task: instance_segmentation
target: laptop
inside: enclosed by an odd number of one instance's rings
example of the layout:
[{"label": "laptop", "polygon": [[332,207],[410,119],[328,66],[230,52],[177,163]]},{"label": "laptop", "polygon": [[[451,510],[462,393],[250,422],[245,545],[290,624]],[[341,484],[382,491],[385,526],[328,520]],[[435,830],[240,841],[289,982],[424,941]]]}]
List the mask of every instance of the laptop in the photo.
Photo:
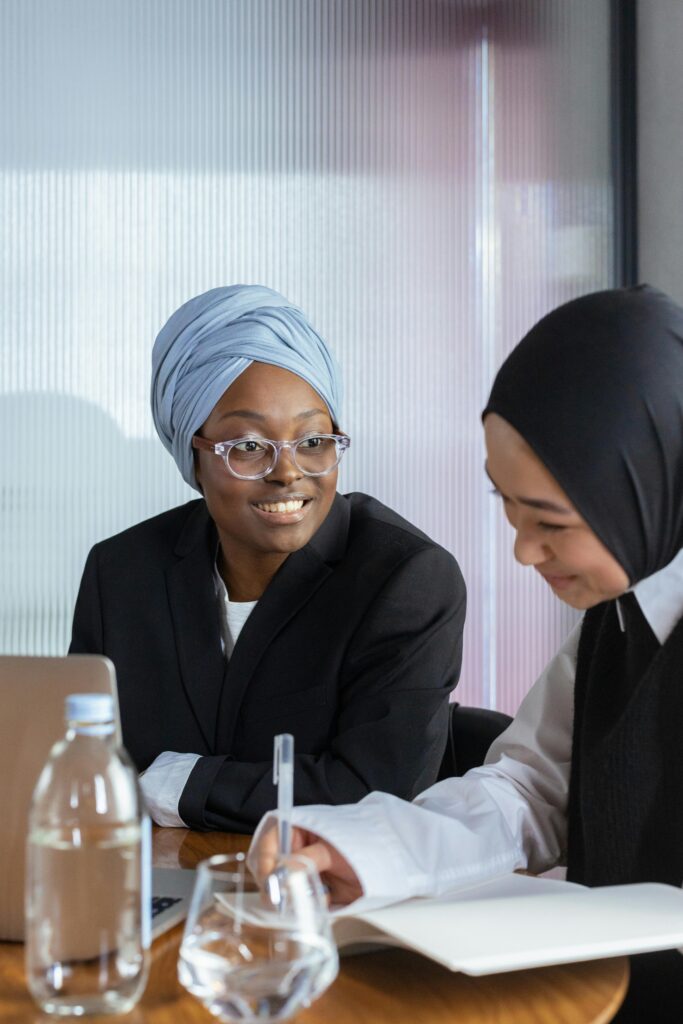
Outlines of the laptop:
[{"label": "laptop", "polygon": [[[53,744],[64,735],[64,699],[69,693],[98,692],[111,693],[114,698],[117,740],[122,742],[114,665],[106,657],[91,655],[71,655],[63,657],[0,656],[0,939],[20,941],[24,939],[24,905],[25,849],[30,801],[38,777]],[[196,872],[177,868],[152,868],[152,933],[154,938],[186,917]]]}]

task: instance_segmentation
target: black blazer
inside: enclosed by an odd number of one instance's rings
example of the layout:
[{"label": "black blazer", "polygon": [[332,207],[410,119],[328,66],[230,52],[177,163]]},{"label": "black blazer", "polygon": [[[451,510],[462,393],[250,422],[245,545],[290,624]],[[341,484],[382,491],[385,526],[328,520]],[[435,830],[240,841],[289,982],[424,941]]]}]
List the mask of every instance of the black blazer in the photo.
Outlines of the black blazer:
[{"label": "black blazer", "polygon": [[124,743],[140,772],[163,751],[200,753],[182,794],[178,813],[193,828],[251,831],[264,813],[276,805],[272,774],[272,736],[286,731],[295,735],[295,803],[352,803],[374,789],[410,798],[436,780],[448,732],[448,697],[459,676],[466,589],[455,558],[391,510],[364,494],[337,495],[329,514],[308,545],[288,556],[246,621],[228,662],[221,649],[219,610],[213,575],[218,540],[216,530],[202,498],[165,513],[94,546],[88,556],[75,609],[71,650],[109,655],[117,671]]}]

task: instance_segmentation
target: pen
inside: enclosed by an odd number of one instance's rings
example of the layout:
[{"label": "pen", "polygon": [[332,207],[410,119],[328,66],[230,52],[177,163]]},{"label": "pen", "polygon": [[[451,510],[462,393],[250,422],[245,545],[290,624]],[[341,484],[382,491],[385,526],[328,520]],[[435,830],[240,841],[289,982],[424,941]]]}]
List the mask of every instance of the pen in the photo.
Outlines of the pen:
[{"label": "pen", "polygon": [[277,804],[279,848],[281,857],[291,854],[291,814],[293,803],[294,737],[290,734],[281,734],[274,737],[273,774],[273,781],[277,786]]}]

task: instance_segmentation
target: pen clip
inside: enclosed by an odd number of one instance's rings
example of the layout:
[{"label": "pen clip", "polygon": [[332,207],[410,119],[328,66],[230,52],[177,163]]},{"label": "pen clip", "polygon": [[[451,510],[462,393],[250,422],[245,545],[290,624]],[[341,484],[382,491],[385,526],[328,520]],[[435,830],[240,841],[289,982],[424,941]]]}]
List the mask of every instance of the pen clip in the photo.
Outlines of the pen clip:
[{"label": "pen clip", "polygon": [[284,769],[285,775],[293,768],[293,746],[294,742],[292,734],[279,734],[274,737],[273,760],[273,784],[278,784]]},{"label": "pen clip", "polygon": [[273,766],[273,784],[277,784],[279,780],[281,759],[282,759],[282,742],[283,736],[281,734],[274,737]]}]

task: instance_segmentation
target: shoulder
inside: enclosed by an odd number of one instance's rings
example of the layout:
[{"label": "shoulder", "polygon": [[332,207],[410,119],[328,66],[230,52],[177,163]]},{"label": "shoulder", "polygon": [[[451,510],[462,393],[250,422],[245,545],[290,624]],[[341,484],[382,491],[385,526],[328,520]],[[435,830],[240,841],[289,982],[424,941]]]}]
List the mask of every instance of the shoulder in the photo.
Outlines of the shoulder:
[{"label": "shoulder", "polygon": [[447,554],[443,548],[417,527],[390,508],[371,496],[360,492],[352,492],[343,496],[349,507],[350,513],[350,532],[357,535],[366,534],[385,539],[387,543],[404,545],[407,549],[438,548]]},{"label": "shoulder", "polygon": [[462,578],[458,564],[453,555],[413,524],[393,510],[376,499],[360,492],[353,492],[343,496],[350,508],[348,550],[363,548],[369,561],[389,561],[395,564],[414,559],[449,575],[461,582]]},{"label": "shoulder", "polygon": [[196,499],[134,525],[119,533],[96,544],[94,550],[100,562],[108,563],[131,558],[157,559],[166,554],[170,557],[185,531],[193,527],[203,529],[210,522],[204,499]]}]

